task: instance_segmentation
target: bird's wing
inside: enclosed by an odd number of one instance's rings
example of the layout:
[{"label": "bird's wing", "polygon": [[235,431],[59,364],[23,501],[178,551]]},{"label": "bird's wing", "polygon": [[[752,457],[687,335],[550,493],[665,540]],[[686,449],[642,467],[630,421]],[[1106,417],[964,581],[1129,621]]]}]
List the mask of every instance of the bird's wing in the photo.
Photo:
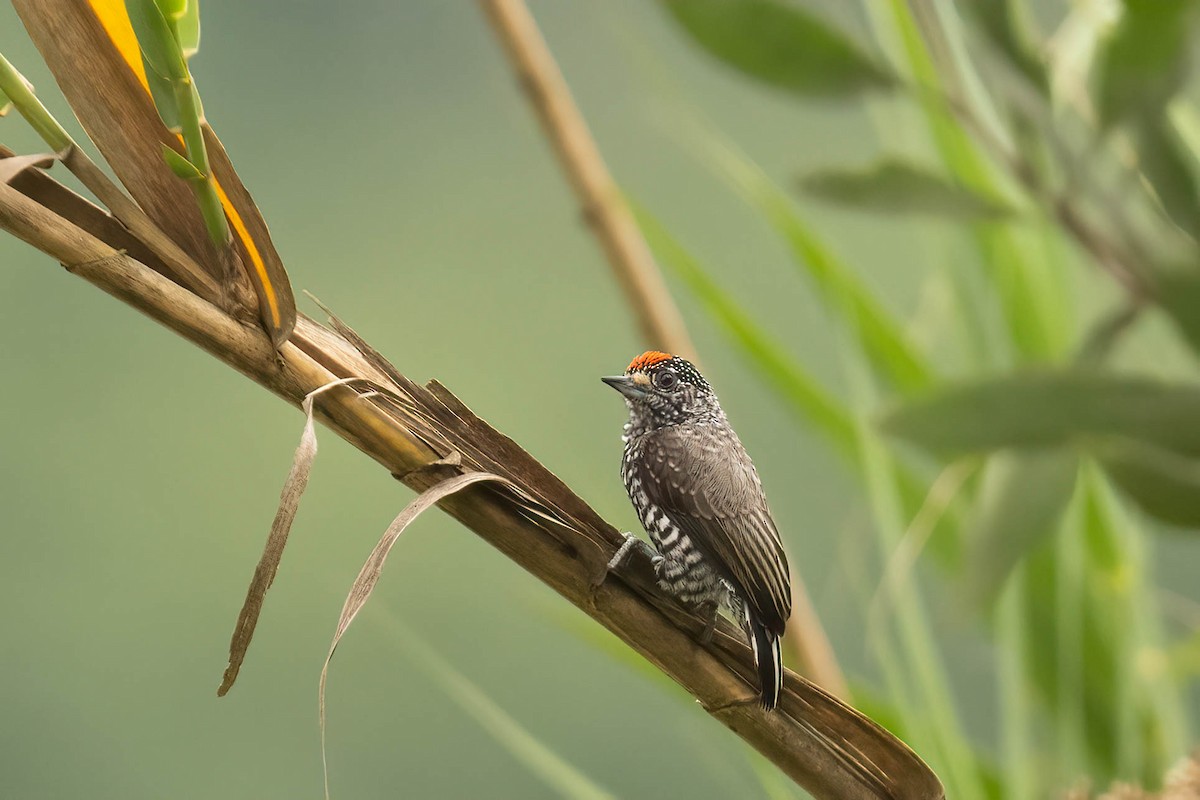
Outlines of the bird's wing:
[{"label": "bird's wing", "polygon": [[736,435],[726,426],[695,425],[666,427],[646,437],[637,471],[650,500],[661,507],[672,520],[733,584],[755,615],[769,630],[780,636],[791,609],[790,581],[786,556],[753,465]]}]

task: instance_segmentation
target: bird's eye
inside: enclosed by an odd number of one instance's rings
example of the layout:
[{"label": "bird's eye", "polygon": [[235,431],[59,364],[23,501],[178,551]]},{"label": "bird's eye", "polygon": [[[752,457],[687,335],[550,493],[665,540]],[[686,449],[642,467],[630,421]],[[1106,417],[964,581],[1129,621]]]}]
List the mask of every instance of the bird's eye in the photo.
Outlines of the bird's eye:
[{"label": "bird's eye", "polygon": [[658,388],[664,390],[672,389],[676,386],[678,379],[674,372],[668,371],[663,371],[655,374],[653,379],[654,385]]}]

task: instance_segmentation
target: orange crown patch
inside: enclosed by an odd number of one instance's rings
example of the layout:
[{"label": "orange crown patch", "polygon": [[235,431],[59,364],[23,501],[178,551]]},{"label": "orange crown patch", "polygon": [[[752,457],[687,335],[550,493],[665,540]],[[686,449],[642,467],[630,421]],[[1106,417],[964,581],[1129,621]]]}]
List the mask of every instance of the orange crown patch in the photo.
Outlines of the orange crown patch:
[{"label": "orange crown patch", "polygon": [[670,354],[657,351],[647,351],[634,359],[629,365],[626,372],[631,372],[644,370],[654,365],[672,358]]}]

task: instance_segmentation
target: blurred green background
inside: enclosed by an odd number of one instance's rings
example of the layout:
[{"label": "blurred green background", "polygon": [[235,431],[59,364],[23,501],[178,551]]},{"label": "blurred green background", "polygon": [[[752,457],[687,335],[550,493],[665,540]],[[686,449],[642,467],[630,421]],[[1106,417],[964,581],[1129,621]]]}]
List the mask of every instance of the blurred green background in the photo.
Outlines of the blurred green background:
[{"label": "blurred green background", "polygon": [[[238,685],[225,700],[215,697],[233,623],[266,534],[303,419],[261,389],[13,240],[0,236],[0,370],[9,378],[0,405],[0,642],[0,775],[6,797],[314,797],[321,791],[316,681],[344,595],[370,548],[411,493],[327,432],[284,559]],[[637,525],[617,475],[623,405],[597,378],[618,371],[643,348],[613,279],[479,9],[473,3],[260,1],[204,5],[202,50],[193,63],[208,115],[267,219],[296,289],[311,290],[413,379],[438,378],[488,421],[526,447],[617,526]],[[547,746],[617,796],[750,797],[767,791],[749,751],[686,698],[596,645],[597,627],[453,521],[431,512],[403,535],[370,606],[340,648],[330,673],[328,751],[334,797],[541,797],[555,794],[455,704],[412,659],[395,621],[407,625]],[[619,183],[694,250],[735,298],[821,380],[846,395],[837,333],[768,226],[694,152],[695,119],[705,119],[781,184],[823,165],[854,163],[912,133],[888,124],[891,101],[803,105],[745,82],[695,51],[657,5],[632,0],[530,3]],[[758,465],[787,545],[849,674],[861,682],[878,676],[865,642],[863,604],[879,583],[878,545],[860,489],[825,442],[797,424],[686,290],[675,292],[712,382]],[[801,200],[806,217],[900,317],[921,316],[913,338],[959,371],[973,371],[969,348],[949,337],[929,267],[974,257],[941,223],[860,215]],[[943,585],[927,589],[929,614],[968,731],[985,752],[997,747],[996,659],[983,630]],[[1200,553],[1194,539],[1171,534],[1145,542],[1155,583],[1194,604]],[[1162,376],[1195,376],[1195,362],[1153,318],[1122,348],[1117,361]],[[31,79],[55,115],[78,129],[10,7],[0,7],[0,48]],[[808,2],[853,32],[868,26],[857,4]],[[30,153],[39,144],[15,114],[1,122],[4,143]],[[1108,286],[1067,286],[1086,314],[1113,294]]]}]

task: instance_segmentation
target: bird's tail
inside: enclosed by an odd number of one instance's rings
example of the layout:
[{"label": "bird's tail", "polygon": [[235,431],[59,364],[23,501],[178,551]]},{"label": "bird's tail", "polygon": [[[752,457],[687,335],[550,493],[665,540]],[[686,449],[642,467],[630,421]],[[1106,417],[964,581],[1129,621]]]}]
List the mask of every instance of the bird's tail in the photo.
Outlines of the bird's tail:
[{"label": "bird's tail", "polygon": [[751,616],[747,607],[745,613],[761,689],[761,706],[768,711],[772,710],[777,706],[783,683],[783,669],[780,642],[780,638]]}]

